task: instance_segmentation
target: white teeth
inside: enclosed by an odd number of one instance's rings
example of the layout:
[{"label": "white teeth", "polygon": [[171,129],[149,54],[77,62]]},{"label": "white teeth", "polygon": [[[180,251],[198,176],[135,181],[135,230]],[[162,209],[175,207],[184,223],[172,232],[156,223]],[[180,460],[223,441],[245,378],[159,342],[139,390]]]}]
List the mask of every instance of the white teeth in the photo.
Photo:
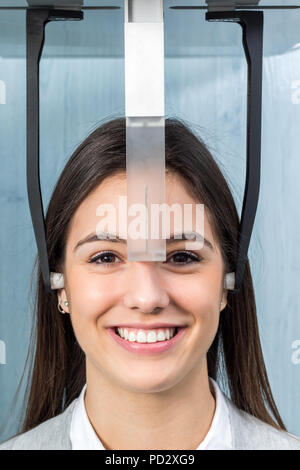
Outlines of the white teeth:
[{"label": "white teeth", "polygon": [[147,342],[149,343],[153,343],[157,341],[158,341],[157,335],[154,331],[150,331],[147,336]]},{"label": "white teeth", "polygon": [[136,337],[136,341],[142,343],[146,343],[147,341],[147,337],[145,333],[145,332],[140,330],[137,334]]},{"label": "white teeth", "polygon": [[124,339],[128,340],[132,342],[146,343],[152,343],[160,341],[164,341],[172,338],[175,334],[175,328],[171,328],[152,330],[140,330],[136,333],[132,331],[129,331],[125,328],[117,328],[119,335]]},{"label": "white teeth", "polygon": [[130,332],[129,335],[128,340],[131,341],[135,341],[135,333],[134,332]]}]

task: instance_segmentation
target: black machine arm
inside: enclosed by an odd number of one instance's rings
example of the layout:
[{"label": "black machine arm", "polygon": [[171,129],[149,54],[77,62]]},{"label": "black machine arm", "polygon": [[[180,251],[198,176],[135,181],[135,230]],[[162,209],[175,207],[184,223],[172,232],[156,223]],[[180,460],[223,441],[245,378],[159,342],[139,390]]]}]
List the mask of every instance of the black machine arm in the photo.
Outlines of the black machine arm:
[{"label": "black machine arm", "polygon": [[45,33],[45,26],[49,21],[64,20],[81,20],[84,14],[80,11],[28,8],[27,10],[26,25],[27,40],[26,42],[27,68],[26,72],[27,76],[27,187],[29,204],[34,231],[37,245],[41,270],[46,291],[51,294],[50,276],[48,256],[46,243],[44,213],[40,184],[39,155],[39,65],[44,43]]},{"label": "black machine arm", "polygon": [[261,119],[262,97],[262,70],[263,48],[263,12],[259,11],[217,11],[217,12],[206,12],[206,20],[211,21],[221,21],[236,22],[240,24],[242,28],[243,36],[242,40],[248,66],[247,107],[247,162],[245,187],[239,233],[239,244],[235,275],[235,283],[233,293],[238,293],[242,283],[246,260],[259,197],[260,179],[261,149]]}]

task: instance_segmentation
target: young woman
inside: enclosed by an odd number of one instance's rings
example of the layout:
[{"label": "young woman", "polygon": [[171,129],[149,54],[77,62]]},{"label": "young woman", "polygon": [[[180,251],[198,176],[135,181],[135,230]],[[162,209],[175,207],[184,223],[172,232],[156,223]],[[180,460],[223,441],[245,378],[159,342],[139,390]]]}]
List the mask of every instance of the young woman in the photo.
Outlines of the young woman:
[{"label": "young woman", "polygon": [[[255,299],[249,264],[247,260],[242,287],[237,295],[226,289],[226,274],[235,271],[238,242],[239,219],[229,187],[205,145],[179,120],[167,119],[165,123],[166,153],[166,204],[188,204],[203,203],[205,209],[204,234],[206,242],[201,250],[185,250],[185,240],[172,240],[167,245],[167,259],[163,262],[128,262],[126,256],[126,240],[97,239],[94,235],[99,218],[96,211],[99,204],[110,203],[118,210],[119,196],[126,196],[126,138],[125,118],[120,118],[102,125],[83,142],[68,161],[54,190],[46,215],[46,231],[50,270],[64,275],[64,286],[46,295],[39,270],[36,303],[37,322],[31,349],[32,373],[28,387],[26,415],[19,434],[2,444],[0,449],[186,449],[300,449],[300,439],[287,432],[273,399],[262,354],[257,321]],[[230,399],[219,387],[216,376],[230,392]]]}]

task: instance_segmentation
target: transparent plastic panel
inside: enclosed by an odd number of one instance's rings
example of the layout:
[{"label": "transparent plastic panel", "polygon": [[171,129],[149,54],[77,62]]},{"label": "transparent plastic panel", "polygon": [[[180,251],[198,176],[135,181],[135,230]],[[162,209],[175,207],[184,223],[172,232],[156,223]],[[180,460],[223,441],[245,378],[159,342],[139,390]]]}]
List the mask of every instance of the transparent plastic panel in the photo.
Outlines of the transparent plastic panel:
[{"label": "transparent plastic panel", "polygon": [[166,261],[166,240],[161,238],[159,219],[151,209],[157,207],[152,204],[162,204],[165,200],[165,124],[164,117],[126,117],[126,159],[127,181],[127,200],[128,222],[127,255],[128,261]]}]

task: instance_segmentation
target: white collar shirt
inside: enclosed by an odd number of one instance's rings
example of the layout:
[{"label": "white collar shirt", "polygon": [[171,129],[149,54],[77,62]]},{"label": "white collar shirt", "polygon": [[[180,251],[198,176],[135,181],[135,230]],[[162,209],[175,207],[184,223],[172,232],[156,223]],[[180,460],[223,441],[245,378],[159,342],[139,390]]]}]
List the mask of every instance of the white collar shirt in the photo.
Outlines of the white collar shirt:
[{"label": "white collar shirt", "polygon": [[[229,411],[223,394],[216,381],[209,377],[215,392],[216,406],[212,422],[208,432],[197,448],[196,450],[228,450],[232,449],[232,436],[229,415]],[[107,450],[103,445],[100,439],[97,435],[88,417],[85,406],[84,400],[86,385],[85,384],[76,402],[73,412],[70,430],[70,437],[72,450]]]}]

